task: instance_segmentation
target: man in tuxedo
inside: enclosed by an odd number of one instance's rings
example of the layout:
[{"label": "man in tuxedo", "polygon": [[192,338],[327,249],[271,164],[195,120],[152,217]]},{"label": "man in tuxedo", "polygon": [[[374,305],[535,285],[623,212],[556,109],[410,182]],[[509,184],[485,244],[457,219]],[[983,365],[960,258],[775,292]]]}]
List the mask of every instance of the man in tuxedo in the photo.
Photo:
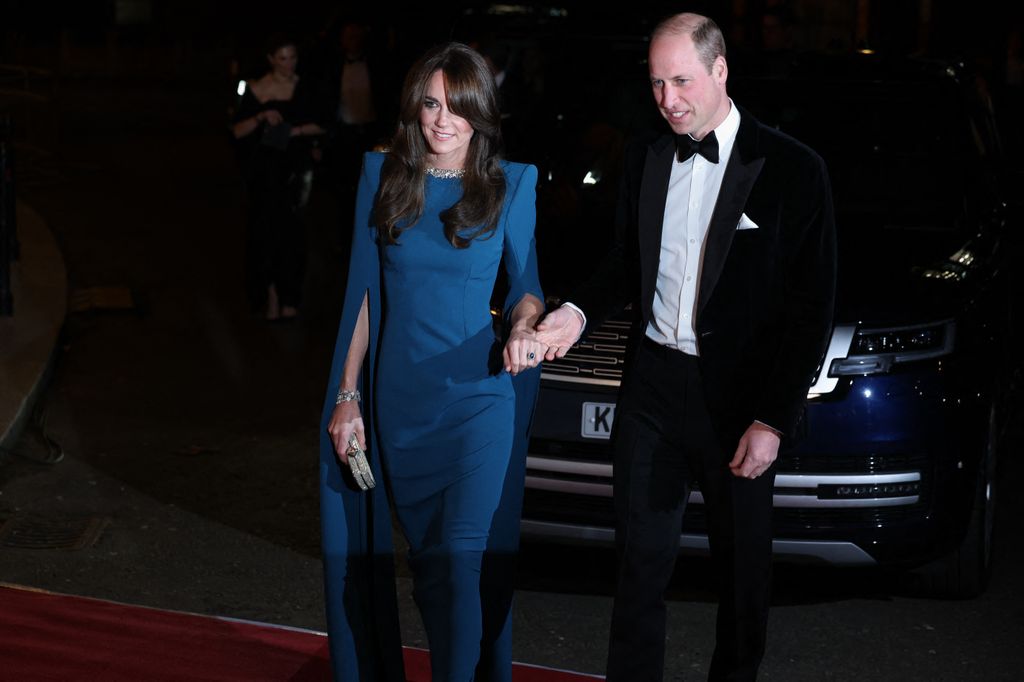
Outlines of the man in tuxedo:
[{"label": "man in tuxedo", "polygon": [[635,319],[612,437],[619,572],[611,628],[607,680],[633,682],[662,679],[665,648],[665,592],[677,557],[682,516],[691,488],[697,483],[706,509],[711,554],[720,592],[715,645],[709,680],[754,680],[764,652],[769,604],[772,542],[771,513],[776,459],[781,438],[793,438],[801,428],[805,399],[830,333],[835,285],[835,231],[830,188],[824,162],[812,149],[760,123],[730,100],[725,89],[728,73],[723,36],[715,22],[695,14],[679,14],[664,21],[653,32],[649,48],[650,83],[657,106],[672,131],[634,141],[627,151],[618,211],[619,242],[591,281],[538,325],[538,337],[549,346],[548,359],[564,354],[585,328],[632,301]]}]

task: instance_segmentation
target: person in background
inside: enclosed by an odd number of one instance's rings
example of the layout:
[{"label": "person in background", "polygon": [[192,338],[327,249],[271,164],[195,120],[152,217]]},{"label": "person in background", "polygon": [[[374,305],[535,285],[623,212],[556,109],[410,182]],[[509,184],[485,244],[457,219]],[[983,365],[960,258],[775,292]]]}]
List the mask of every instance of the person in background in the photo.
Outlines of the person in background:
[{"label": "person in background", "polygon": [[[534,327],[543,309],[534,244],[536,167],[501,161],[500,119],[493,77],[481,56],[463,44],[451,43],[429,50],[409,71],[402,91],[399,121],[389,152],[365,155],[357,196],[348,282],[323,414],[320,452],[322,537],[332,666],[336,680],[404,680],[397,618],[389,498],[409,546],[415,598],[427,632],[434,681],[511,680],[511,648],[494,644],[507,627],[507,611],[495,615],[486,605],[486,551],[506,552],[519,515],[508,510],[521,498],[521,474],[528,427],[539,382],[537,367],[547,349],[537,341]],[[503,309],[507,340],[496,338],[489,304],[501,265],[509,280]],[[348,472],[364,451],[375,480],[385,484],[362,492]],[[519,490],[506,495],[507,481],[518,477]]]},{"label": "person in background", "polygon": [[240,147],[240,155],[247,192],[249,212],[245,253],[246,288],[253,306],[262,310],[266,320],[292,319],[298,314],[305,263],[305,243],[300,211],[307,198],[312,171],[314,142],[325,130],[316,122],[316,107],[311,90],[296,73],[298,58],[295,42],[284,36],[274,35],[268,42],[266,53],[269,70],[260,78],[246,82],[232,124],[232,132]]},{"label": "person in background", "polygon": [[688,12],[668,18],[655,28],[649,46],[649,78],[656,105],[671,130],[634,141],[627,150],[618,212],[619,243],[593,279],[539,325],[538,339],[549,347],[548,358],[563,355],[588,323],[594,326],[630,301],[634,315],[630,349],[612,432],[617,547],[620,559],[611,628],[606,678],[612,682],[662,680],[667,628],[664,595],[677,558],[683,511],[694,482],[703,495],[719,597],[715,650],[710,663],[709,680],[754,680],[764,653],[770,598],[772,547],[772,508],[776,458],[782,438],[794,438],[801,429],[806,394],[830,335],[835,287],[836,237],[829,179],[821,156],[792,138],[762,124],[732,102],[725,89],[729,72],[721,30],[711,19]]},{"label": "person in background", "polygon": [[481,44],[478,48],[493,73],[498,93],[499,108],[501,112],[503,137],[507,152],[520,154],[523,146],[521,140],[528,132],[524,130],[525,124],[524,117],[522,113],[528,100],[524,85],[520,76],[513,67],[513,53],[510,47],[502,42],[490,41]]},{"label": "person in background", "polygon": [[327,33],[328,50],[323,67],[322,98],[324,120],[329,121],[324,163],[329,173],[331,191],[337,193],[344,223],[343,236],[348,237],[348,220],[351,215],[363,154],[388,139],[393,131],[394,108],[387,94],[391,90],[386,61],[379,51],[372,49],[372,31],[369,22],[355,14],[347,14],[340,19],[336,27]]}]

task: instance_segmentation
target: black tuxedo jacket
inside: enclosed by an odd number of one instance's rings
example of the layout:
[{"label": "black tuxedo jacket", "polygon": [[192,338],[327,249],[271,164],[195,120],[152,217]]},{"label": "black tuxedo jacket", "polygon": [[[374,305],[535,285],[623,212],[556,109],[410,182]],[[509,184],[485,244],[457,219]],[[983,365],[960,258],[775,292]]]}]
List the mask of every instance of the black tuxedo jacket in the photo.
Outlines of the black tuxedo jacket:
[{"label": "black tuxedo jacket", "polygon": [[[835,287],[836,239],[830,186],[824,162],[815,152],[793,139],[761,124],[742,108],[740,124],[705,241],[699,288],[696,324],[700,362],[707,403],[724,448],[731,454],[740,435],[756,419],[792,437],[801,421],[807,391],[825,349],[831,328]],[[651,319],[659,262],[663,217],[675,147],[673,134],[658,134],[633,141],[627,150],[617,218],[618,242],[593,278],[570,299],[584,310],[591,328],[631,301],[635,317],[631,339],[641,340]],[[758,226],[754,229],[737,230],[743,213]]]}]

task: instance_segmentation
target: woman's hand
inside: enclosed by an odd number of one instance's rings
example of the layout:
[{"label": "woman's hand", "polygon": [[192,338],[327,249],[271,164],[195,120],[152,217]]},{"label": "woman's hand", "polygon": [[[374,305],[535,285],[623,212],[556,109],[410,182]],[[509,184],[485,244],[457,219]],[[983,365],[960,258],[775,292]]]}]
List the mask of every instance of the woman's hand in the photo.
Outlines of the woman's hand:
[{"label": "woman's hand", "polygon": [[284,120],[283,116],[276,110],[272,109],[268,109],[259,113],[256,117],[258,121],[267,123],[271,126],[276,126],[282,123]]},{"label": "woman's hand", "polygon": [[366,451],[366,444],[364,426],[358,402],[353,400],[340,403],[335,407],[327,428],[336,452],[342,463],[348,467],[348,443],[352,434],[354,433],[361,448]]},{"label": "woman's hand", "polygon": [[515,375],[522,371],[535,367],[542,361],[548,347],[537,340],[535,330],[528,328],[513,327],[503,352],[504,367],[510,374]]}]

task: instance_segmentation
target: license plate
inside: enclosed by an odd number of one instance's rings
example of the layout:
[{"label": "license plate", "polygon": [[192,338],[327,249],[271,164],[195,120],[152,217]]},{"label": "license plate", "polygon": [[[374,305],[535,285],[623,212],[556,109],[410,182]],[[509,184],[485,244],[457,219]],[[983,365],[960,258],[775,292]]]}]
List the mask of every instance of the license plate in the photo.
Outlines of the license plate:
[{"label": "license plate", "polygon": [[611,403],[584,402],[582,406],[581,433],[583,438],[604,439],[609,439],[614,416],[615,404]]}]

